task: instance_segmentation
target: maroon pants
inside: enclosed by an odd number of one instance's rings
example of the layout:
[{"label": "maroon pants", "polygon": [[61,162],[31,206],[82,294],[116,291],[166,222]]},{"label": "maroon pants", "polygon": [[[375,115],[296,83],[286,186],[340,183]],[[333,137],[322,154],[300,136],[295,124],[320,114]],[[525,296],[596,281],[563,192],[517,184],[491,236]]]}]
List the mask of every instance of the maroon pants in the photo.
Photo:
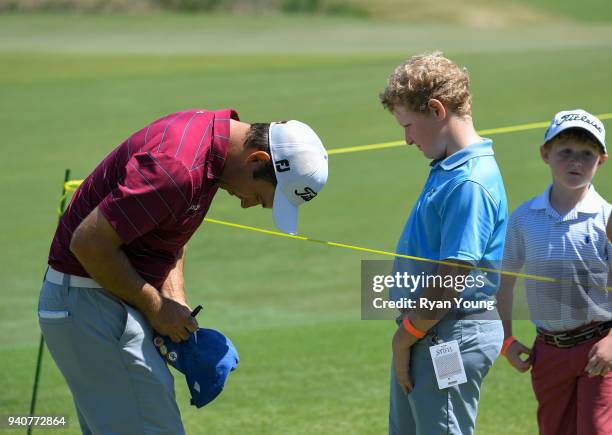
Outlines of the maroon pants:
[{"label": "maroon pants", "polygon": [[570,348],[563,349],[547,344],[542,339],[536,338],[532,354],[532,384],[538,403],[537,418],[541,435],[612,435],[612,372],[604,376],[589,377],[584,371],[587,361],[588,352],[599,339],[595,339]]}]

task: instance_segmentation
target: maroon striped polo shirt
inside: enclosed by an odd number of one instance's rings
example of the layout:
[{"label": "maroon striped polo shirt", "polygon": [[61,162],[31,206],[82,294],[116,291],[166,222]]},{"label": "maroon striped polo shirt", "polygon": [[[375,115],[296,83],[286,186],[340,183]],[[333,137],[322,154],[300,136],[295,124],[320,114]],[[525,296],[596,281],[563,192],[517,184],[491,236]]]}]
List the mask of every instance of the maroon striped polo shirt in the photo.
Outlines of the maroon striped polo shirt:
[{"label": "maroon striped polo shirt", "polygon": [[84,181],[74,194],[69,206],[60,220],[50,249],[49,264],[56,270],[70,274],[88,277],[87,273],[69,249],[72,234],[81,221],[97,206],[117,232],[124,243],[122,247],[136,271],[148,282],[159,288],[174,265],[181,249],[203,221],[218,187],[215,180],[222,174],[229,144],[230,119],[239,120],[237,113],[230,109],[211,111],[193,109],[168,115],[154,122],[135,133],[110,153]]}]

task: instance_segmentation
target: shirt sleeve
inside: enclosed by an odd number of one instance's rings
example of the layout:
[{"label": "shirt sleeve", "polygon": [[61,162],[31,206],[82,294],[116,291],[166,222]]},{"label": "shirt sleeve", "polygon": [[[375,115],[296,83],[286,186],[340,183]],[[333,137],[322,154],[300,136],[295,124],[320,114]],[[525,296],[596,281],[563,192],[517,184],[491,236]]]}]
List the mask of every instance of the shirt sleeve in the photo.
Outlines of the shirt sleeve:
[{"label": "shirt sleeve", "polygon": [[516,272],[520,271],[524,264],[525,258],[525,248],[523,235],[520,226],[520,209],[514,212],[510,217],[506,235],[502,267],[502,270],[510,272]]},{"label": "shirt sleeve", "polygon": [[453,189],[446,198],[441,213],[441,224],[440,259],[455,259],[475,263],[481,260],[491,239],[498,217],[498,205],[485,188],[477,182],[467,180],[462,182]]},{"label": "shirt sleeve", "polygon": [[99,205],[99,209],[119,235],[123,242],[127,244],[158,227],[165,221],[169,219],[176,221],[184,214],[191,202],[193,195],[193,183],[190,173],[183,163],[170,156],[163,154],[141,153],[133,155],[127,163],[125,176],[117,185],[103,200]]}]

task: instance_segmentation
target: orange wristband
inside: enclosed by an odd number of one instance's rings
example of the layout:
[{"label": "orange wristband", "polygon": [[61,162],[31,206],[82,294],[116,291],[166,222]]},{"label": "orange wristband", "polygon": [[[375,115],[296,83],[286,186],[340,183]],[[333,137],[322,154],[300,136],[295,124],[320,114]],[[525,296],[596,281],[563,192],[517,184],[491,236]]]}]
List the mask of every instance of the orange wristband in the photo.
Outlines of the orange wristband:
[{"label": "orange wristband", "polygon": [[501,351],[501,355],[506,355],[507,350],[512,343],[516,341],[516,340],[513,336],[509,336],[504,340]]},{"label": "orange wristband", "polygon": [[415,327],[412,324],[408,318],[405,318],[402,322],[404,329],[409,333],[415,337],[419,339],[421,339],[426,336],[426,332],[419,330]]}]

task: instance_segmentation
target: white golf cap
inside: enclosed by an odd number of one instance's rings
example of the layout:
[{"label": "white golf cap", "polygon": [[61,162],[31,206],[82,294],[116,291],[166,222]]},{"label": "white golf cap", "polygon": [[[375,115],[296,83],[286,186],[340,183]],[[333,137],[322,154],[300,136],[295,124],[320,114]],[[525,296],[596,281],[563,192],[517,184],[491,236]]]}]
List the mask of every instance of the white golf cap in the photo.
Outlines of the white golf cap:
[{"label": "white golf cap", "polygon": [[281,231],[291,234],[297,234],[298,206],[313,199],[320,191],[327,181],[328,173],[328,155],[321,141],[317,135],[308,125],[295,120],[270,123],[269,140],[271,155],[277,180],[277,184],[273,204],[273,218],[276,225]]},{"label": "white golf cap", "polygon": [[581,109],[562,111],[555,115],[545,134],[544,140],[547,142],[563,131],[570,128],[578,128],[583,129],[591,133],[601,146],[605,154],[607,154],[605,139],[605,129],[603,123],[595,116]]}]

